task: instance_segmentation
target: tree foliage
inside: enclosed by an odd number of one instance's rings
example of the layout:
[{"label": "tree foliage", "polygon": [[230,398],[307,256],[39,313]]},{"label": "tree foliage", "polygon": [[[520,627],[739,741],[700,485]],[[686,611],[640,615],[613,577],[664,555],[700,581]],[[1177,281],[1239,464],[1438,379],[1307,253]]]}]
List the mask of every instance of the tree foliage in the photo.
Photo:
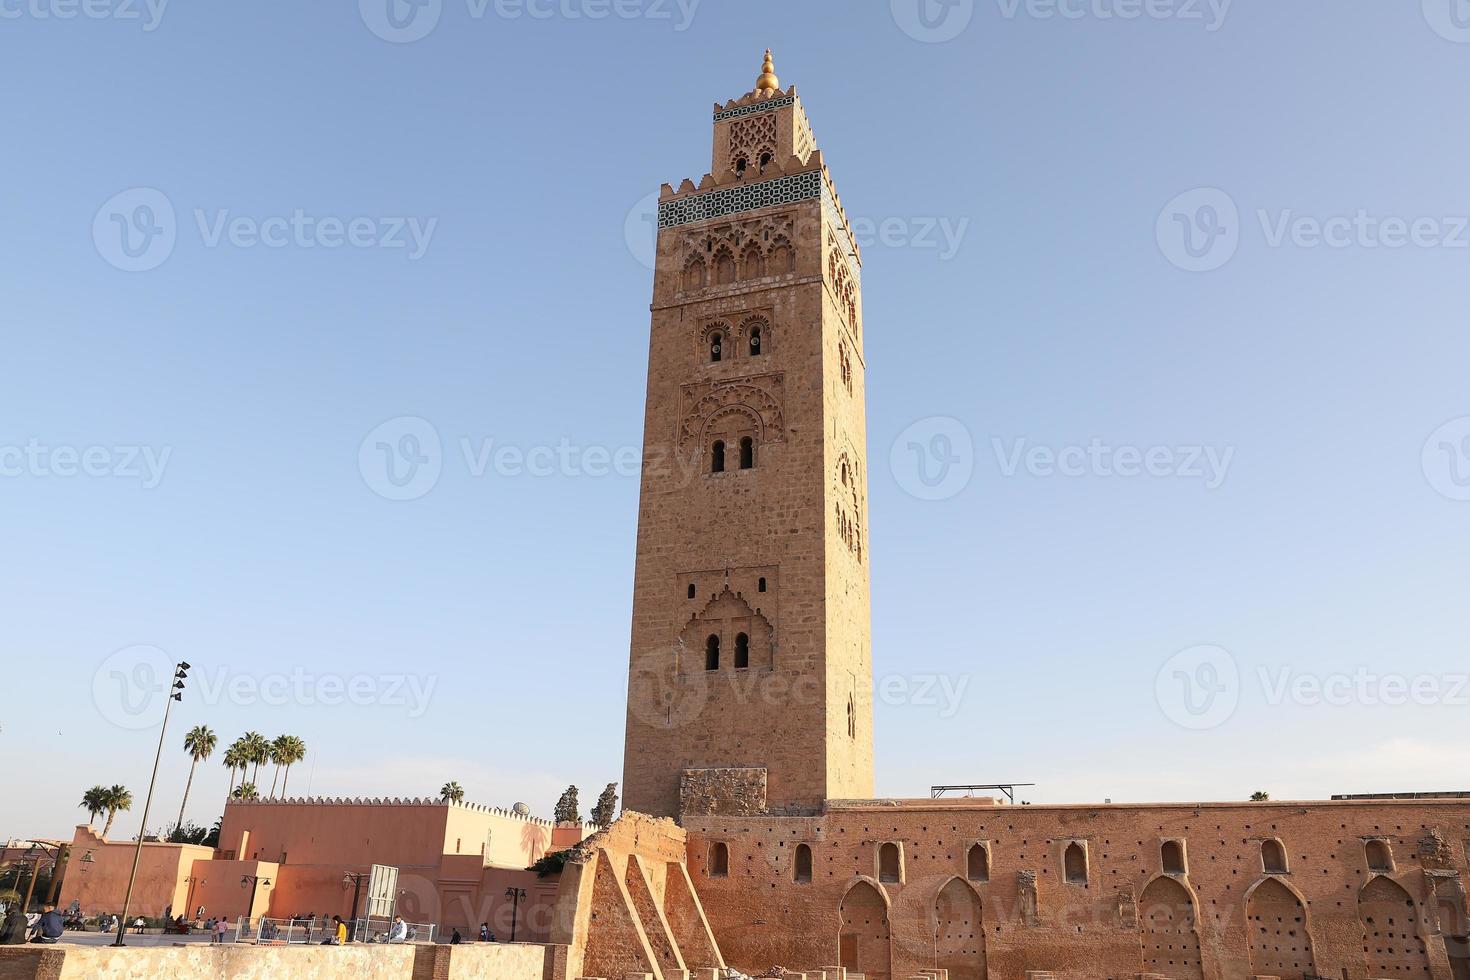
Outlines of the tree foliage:
[{"label": "tree foliage", "polygon": [[571,785],[560,797],[556,805],[554,813],[554,820],[558,823],[581,823],[577,786]]},{"label": "tree foliage", "polygon": [[597,825],[603,827],[609,826],[616,818],[618,798],[617,791],[617,783],[609,783],[601,793],[592,811],[592,822]]}]

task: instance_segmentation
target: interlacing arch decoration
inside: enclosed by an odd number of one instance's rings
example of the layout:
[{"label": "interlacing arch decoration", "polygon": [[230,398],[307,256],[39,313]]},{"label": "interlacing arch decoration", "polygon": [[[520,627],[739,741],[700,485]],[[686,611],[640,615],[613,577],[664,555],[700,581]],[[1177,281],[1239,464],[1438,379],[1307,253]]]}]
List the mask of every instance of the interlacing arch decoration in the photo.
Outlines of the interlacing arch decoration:
[{"label": "interlacing arch decoration", "polygon": [[729,153],[728,158],[731,171],[744,178],[752,176],[753,169],[757,174],[764,169],[763,161],[768,164],[774,157],[777,140],[776,117],[774,113],[765,113],[736,120],[730,124]]},{"label": "interlacing arch decoration", "polygon": [[[685,292],[795,272],[795,251],[790,238],[794,224],[789,217],[773,216],[737,224],[725,225],[685,237],[683,245],[685,257],[682,287]],[[702,268],[703,275],[693,274]]]},{"label": "interlacing arch decoration", "polygon": [[[683,386],[683,418],[678,437],[681,451],[694,452],[696,447],[706,447],[717,427],[731,436],[752,435],[759,446],[785,441],[783,374],[751,376],[728,382],[714,381]],[[725,424],[735,415],[741,416],[744,425],[738,429]]]}]

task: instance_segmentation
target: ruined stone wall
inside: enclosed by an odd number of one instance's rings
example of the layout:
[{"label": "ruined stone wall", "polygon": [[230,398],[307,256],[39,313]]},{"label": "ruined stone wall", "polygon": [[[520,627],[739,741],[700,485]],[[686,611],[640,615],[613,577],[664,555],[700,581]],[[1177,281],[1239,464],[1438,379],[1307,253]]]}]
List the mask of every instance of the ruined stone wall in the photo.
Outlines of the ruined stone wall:
[{"label": "ruined stone wall", "polygon": [[724,967],[724,961],[710,930],[697,893],[685,867],[686,835],[672,820],[627,812],[608,828],[587,839],[571,852],[561,876],[552,932],[552,942],[567,947],[567,969],[571,976],[619,978],[632,974],[651,974],[655,980],[681,980],[685,971]]},{"label": "ruined stone wall", "polygon": [[[958,800],[894,804],[835,804],[819,817],[687,817],[688,866],[713,932],[731,966],[756,975],[775,965],[806,971],[838,963],[877,980],[948,968],[951,980],[1026,977],[1032,970],[1086,980],[1146,976],[1225,980],[1256,976],[1421,977],[1448,980],[1466,975],[1465,875],[1470,833],[1470,802],[1329,802],[1128,806],[973,806]],[[803,881],[797,849],[810,848],[810,881]],[[717,872],[714,855],[723,846],[724,874]]]}]

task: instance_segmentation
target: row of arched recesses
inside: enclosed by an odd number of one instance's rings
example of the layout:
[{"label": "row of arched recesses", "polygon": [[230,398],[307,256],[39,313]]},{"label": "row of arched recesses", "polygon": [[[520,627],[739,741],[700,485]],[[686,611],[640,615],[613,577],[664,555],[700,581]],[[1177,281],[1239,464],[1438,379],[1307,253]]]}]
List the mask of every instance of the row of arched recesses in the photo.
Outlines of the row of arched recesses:
[{"label": "row of arched recesses", "polygon": [[728,243],[706,242],[707,255],[693,254],[685,263],[681,284],[684,292],[699,290],[712,286],[723,286],[770,276],[785,275],[795,271],[795,251],[790,241],[783,235],[777,235],[764,250],[759,243],[753,240],[740,247],[738,252]]},{"label": "row of arched recesses", "polygon": [[[707,637],[705,648],[705,671],[710,672],[721,670],[721,639],[716,633]],[[736,635],[734,649],[734,668],[738,670],[748,669],[750,665],[750,639],[748,634],[742,632]]]},{"label": "row of arched recesses", "polygon": [[857,312],[857,292],[856,285],[845,261],[839,257],[839,247],[835,239],[829,236],[828,253],[828,277],[830,286],[836,298],[837,305],[855,336],[858,334]]},{"label": "row of arched recesses", "polygon": [[839,380],[849,395],[853,394],[853,376],[851,359],[845,342],[839,341],[838,359],[839,363]]},{"label": "row of arched recesses", "polygon": [[[711,443],[710,460],[710,473],[725,473],[729,467],[730,448],[725,440],[719,439]],[[754,437],[740,437],[736,447],[738,469],[743,470],[753,469],[756,464],[756,450]]]},{"label": "row of arched recesses", "polygon": [[757,357],[770,351],[770,324],[764,317],[754,316],[742,322],[738,330],[733,328],[726,322],[720,321],[707,325],[702,331],[703,345],[709,363],[720,363],[730,358],[732,353],[732,339],[738,338],[738,343],[734,348],[735,353],[743,352],[746,356]]}]

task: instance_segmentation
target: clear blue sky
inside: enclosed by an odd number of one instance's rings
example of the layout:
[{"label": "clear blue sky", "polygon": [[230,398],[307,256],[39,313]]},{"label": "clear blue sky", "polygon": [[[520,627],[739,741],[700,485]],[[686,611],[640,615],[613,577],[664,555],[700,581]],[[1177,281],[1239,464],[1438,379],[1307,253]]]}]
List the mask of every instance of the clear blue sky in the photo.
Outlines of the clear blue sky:
[{"label": "clear blue sky", "polygon": [[[1470,483],[1465,126],[1470,34],[1439,0],[1198,3],[1116,0],[1019,3],[890,4],[562,0],[532,6],[443,0],[423,20],[357,2],[131,5],[67,19],[67,0],[6,0],[0,25],[5,111],[0,517],[7,695],[0,711],[0,836],[68,834],[86,786],[124,782],[139,800],[114,833],[135,833],[156,737],[118,697],[137,660],[187,658],[198,677],[175,715],[152,826],[173,820],[188,765],[178,743],[188,725],[300,735],[310,748],[290,787],[315,794],[427,795],[458,778],[472,799],[548,812],[559,788],[576,781],[587,801],[619,774],[638,480],[554,463],[548,477],[473,460],[480,446],[569,447],[585,463],[640,444],[651,277],[636,230],[646,194],[708,169],[711,104],[747,92],[770,45],[784,84],[797,83],[850,214],[890,230],[865,248],[874,652],[878,792],[922,796],[931,783],[1037,782],[1032,801],[1222,799],[1467,786],[1465,585]],[[403,416],[426,419],[442,442],[437,483],[415,500],[386,500],[372,471],[378,425]],[[1332,704],[1275,685],[1350,676],[1361,668],[1434,688],[1408,705],[1372,678]],[[189,818],[212,822],[227,785],[218,755],[195,778]],[[1157,476],[1105,476],[1092,442],[1111,453],[1157,449]],[[908,443],[960,462],[935,493],[918,480]],[[1312,223],[1362,213],[1333,248],[1313,239]],[[1215,451],[1221,480],[1190,475],[1190,446]],[[931,678],[963,692],[956,710],[923,695]],[[355,704],[334,704],[332,682],[362,684]],[[325,247],[358,217],[358,243]],[[1070,476],[1026,452],[1059,451]]]}]

